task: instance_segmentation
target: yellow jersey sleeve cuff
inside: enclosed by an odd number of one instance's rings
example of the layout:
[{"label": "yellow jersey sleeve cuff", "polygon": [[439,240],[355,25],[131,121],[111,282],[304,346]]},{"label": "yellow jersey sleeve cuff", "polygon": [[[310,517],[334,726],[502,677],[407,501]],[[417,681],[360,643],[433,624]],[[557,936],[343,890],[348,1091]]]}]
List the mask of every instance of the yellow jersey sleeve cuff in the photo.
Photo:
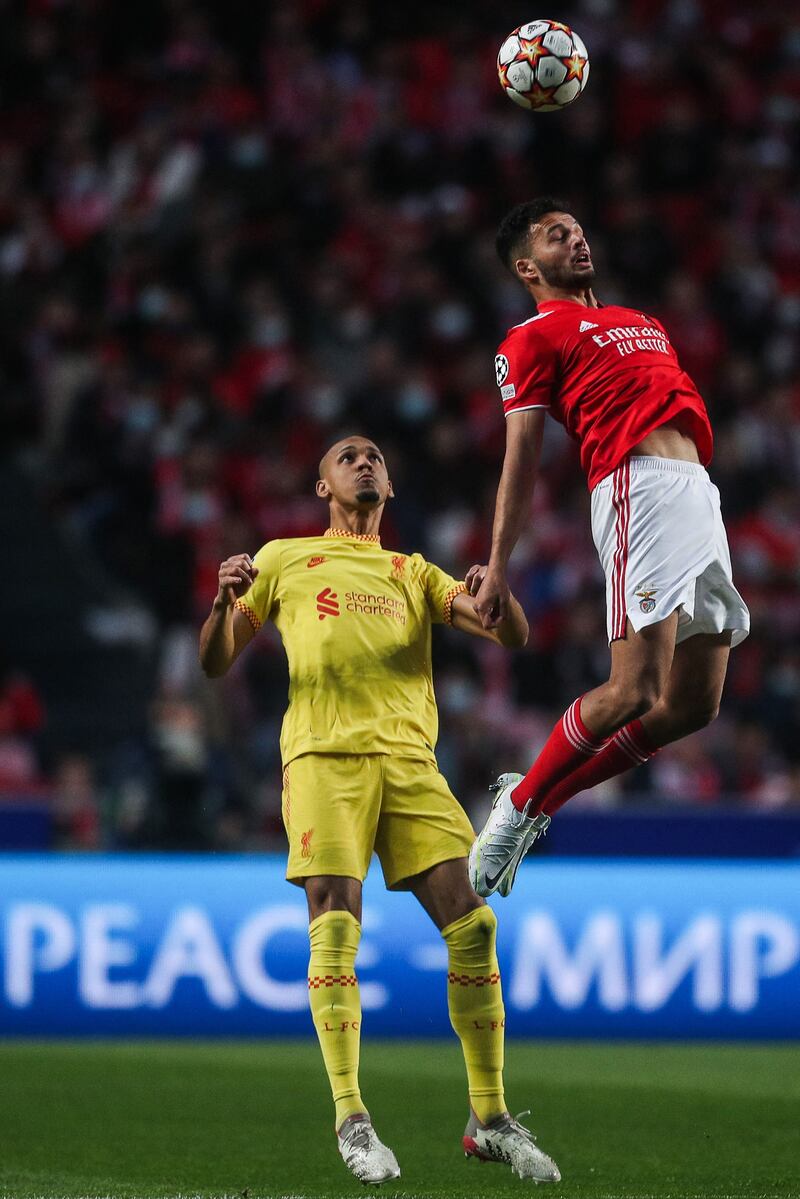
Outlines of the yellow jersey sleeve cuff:
[{"label": "yellow jersey sleeve cuff", "polygon": [[254,610],[241,600],[235,600],[234,608],[244,614],[250,623],[253,629],[256,634],[260,629],[262,624]]},{"label": "yellow jersey sleeve cuff", "polygon": [[454,599],[457,595],[467,591],[467,587],[465,582],[461,581],[449,590],[444,597],[443,612],[443,619],[446,624],[452,625],[452,607]]}]

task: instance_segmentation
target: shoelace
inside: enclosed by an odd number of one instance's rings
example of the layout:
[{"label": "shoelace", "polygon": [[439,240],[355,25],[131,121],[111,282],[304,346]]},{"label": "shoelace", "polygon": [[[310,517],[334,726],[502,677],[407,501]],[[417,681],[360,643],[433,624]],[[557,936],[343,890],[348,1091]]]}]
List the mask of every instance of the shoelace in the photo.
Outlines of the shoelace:
[{"label": "shoelace", "polygon": [[[508,783],[502,783],[498,780],[493,783],[489,784],[488,790],[492,795],[497,795],[507,787]],[[549,827],[550,821],[543,827],[545,828],[534,830],[538,835],[542,836],[546,835],[547,830]]]},{"label": "shoelace", "polygon": [[505,1130],[512,1131],[527,1140],[534,1143],[536,1142],[536,1136],[532,1131],[520,1123],[521,1119],[530,1115],[530,1108],[513,1117],[509,1114],[503,1119],[501,1127]]},{"label": "shoelace", "polygon": [[521,848],[519,830],[511,824],[507,829],[502,827],[493,830],[492,841],[483,849],[484,857],[490,861],[504,862],[511,859]]},{"label": "shoelace", "polygon": [[350,1128],[342,1139],[342,1144],[345,1149],[349,1151],[355,1149],[369,1149],[371,1141],[371,1127],[369,1123],[365,1121],[357,1121],[352,1124]]},{"label": "shoelace", "polygon": [[[492,864],[499,866],[511,861],[521,848],[519,838],[519,827],[509,823],[508,828],[496,828],[493,832],[493,844],[485,847],[483,851],[485,860]],[[549,820],[544,829],[530,829],[526,834],[523,853],[528,849],[539,836],[544,836],[549,826]],[[498,780],[488,786],[490,793],[497,795],[508,786],[508,782],[502,782]]]}]

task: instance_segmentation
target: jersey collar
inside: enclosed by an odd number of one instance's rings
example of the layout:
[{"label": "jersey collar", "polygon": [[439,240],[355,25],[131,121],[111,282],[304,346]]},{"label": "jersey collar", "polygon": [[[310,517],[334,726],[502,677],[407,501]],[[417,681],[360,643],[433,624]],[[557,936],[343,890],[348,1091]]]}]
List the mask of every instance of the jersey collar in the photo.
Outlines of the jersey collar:
[{"label": "jersey collar", "polygon": [[[590,309],[574,300],[551,300],[549,301],[544,301],[542,305],[537,307],[537,311],[538,315],[545,315],[554,310],[568,308],[577,308],[582,309],[586,308],[587,311],[594,311],[594,309]],[[602,305],[597,306],[602,308]]]},{"label": "jersey collar", "polygon": [[329,538],[341,538],[380,545],[380,537],[376,534],[360,534],[354,533],[348,530],[336,528],[329,528],[324,532],[324,537]]}]

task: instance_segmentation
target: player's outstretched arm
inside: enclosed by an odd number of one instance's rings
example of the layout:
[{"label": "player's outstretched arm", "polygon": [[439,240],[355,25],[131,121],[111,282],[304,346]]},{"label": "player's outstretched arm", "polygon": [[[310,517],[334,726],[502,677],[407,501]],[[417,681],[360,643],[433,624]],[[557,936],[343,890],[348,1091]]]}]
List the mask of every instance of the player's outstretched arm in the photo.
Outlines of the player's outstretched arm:
[{"label": "player's outstretched arm", "polygon": [[508,413],[506,428],[506,447],[503,468],[497,494],[491,552],[485,576],[474,601],[474,606],[484,629],[496,629],[508,616],[510,594],[507,579],[507,564],[525,521],[530,519],[531,505],[540,456],[545,416],[543,407]]},{"label": "player's outstretched arm", "polygon": [[529,627],[522,607],[513,595],[509,592],[508,614],[504,620],[493,629],[485,629],[475,609],[472,596],[476,595],[483,581],[487,568],[480,565],[473,565],[466,574],[465,579],[468,590],[457,595],[453,600],[451,622],[454,627],[471,634],[492,640],[510,649],[522,648],[528,641]]},{"label": "player's outstretched arm", "polygon": [[259,573],[248,554],[240,554],[227,559],[221,564],[218,576],[219,588],[210,613],[201,629],[199,657],[203,671],[209,677],[219,677],[224,675],[254,635],[254,629],[245,615],[234,608],[235,601],[246,593]]}]

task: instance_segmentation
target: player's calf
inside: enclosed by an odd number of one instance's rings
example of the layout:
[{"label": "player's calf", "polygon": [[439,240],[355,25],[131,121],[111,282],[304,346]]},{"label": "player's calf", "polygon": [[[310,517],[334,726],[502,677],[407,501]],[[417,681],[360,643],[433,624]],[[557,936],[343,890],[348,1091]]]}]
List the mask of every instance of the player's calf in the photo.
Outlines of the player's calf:
[{"label": "player's calf", "polygon": [[661,701],[647,716],[645,724],[648,735],[661,746],[666,745],[686,737],[707,727],[715,720],[719,713],[719,700],[715,698],[705,703],[701,701],[689,706],[677,707],[668,701]]}]

